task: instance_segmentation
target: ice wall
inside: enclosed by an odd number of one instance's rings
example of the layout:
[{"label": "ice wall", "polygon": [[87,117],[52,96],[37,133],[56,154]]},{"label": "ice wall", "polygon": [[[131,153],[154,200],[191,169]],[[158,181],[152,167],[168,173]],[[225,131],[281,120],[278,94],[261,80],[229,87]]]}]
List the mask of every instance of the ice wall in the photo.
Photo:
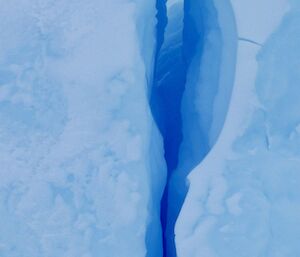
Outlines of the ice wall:
[{"label": "ice wall", "polygon": [[174,236],[174,226],[187,192],[186,177],[189,173],[203,158],[213,145],[221,130],[227,111],[228,103],[230,98],[235,65],[236,37],[235,25],[232,12],[223,12],[223,6],[227,6],[229,2],[218,2],[216,7],[212,1],[194,1],[170,0],[166,2],[158,0],[158,21],[157,36],[158,44],[153,85],[151,97],[151,106],[153,115],[163,137],[164,141],[165,157],[168,170],[168,176],[161,204],[161,218],[163,233],[164,256],[172,257],[176,255]]},{"label": "ice wall", "polygon": [[[184,14],[184,22],[183,45],[184,56],[187,64],[187,75],[184,94],[183,94],[181,110],[182,118],[182,142],[178,157],[178,165],[170,178],[169,187],[168,202],[169,208],[167,229],[169,234],[174,236],[174,227],[179,214],[187,192],[186,178],[193,168],[199,164],[214,144],[221,130],[228,108],[235,68],[236,34],[234,19],[230,7],[226,1],[197,1],[190,0],[185,1]],[[177,256],[174,252],[171,256]]]},{"label": "ice wall", "polygon": [[234,256],[247,257],[274,257],[299,256],[300,250],[297,240],[300,235],[300,208],[299,137],[300,105],[298,100],[300,79],[299,74],[300,5],[298,1],[279,0],[247,1],[231,0],[237,25],[238,37],[236,72],[232,96],[229,107],[229,112],[220,136],[215,145],[203,162],[195,168],[189,177],[190,187],[183,207],[176,225],[176,244],[178,257],[230,257]]},{"label": "ice wall", "polygon": [[[187,69],[185,59],[183,55],[183,28],[184,6],[182,0],[174,0],[165,2],[165,18],[158,15],[158,34],[157,41],[162,38],[162,42],[158,45],[155,68],[154,78],[150,103],[153,115],[164,140],[165,159],[166,161],[168,174],[163,197],[161,201],[161,220],[163,232],[163,236],[164,256],[171,256],[169,248],[175,248],[174,241],[173,230],[166,230],[169,219],[169,201],[168,197],[169,187],[169,179],[176,168],[178,163],[178,153],[182,138],[181,100],[185,88],[186,74]],[[166,19],[167,21],[164,25],[163,21]],[[157,1],[161,4],[164,1]],[[161,9],[157,9],[162,13]]]},{"label": "ice wall", "polygon": [[88,0],[84,1],[20,0],[0,1],[0,157],[0,255],[4,257],[24,256],[37,257],[81,257],[160,256],[162,251],[159,212],[165,173],[161,140],[152,120],[148,104],[148,89],[151,82],[155,43],[155,1],[144,0],[134,1]]}]

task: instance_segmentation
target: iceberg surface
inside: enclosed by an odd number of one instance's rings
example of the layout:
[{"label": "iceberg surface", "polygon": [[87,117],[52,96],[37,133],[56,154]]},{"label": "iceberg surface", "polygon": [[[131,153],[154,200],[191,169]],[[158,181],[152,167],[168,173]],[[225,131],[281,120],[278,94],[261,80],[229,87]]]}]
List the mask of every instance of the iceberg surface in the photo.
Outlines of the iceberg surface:
[{"label": "iceberg surface", "polygon": [[132,1],[90,0],[80,1],[50,0],[0,1],[0,157],[0,257],[83,257],[160,256],[162,251],[159,212],[165,174],[161,138],[154,124],[148,103],[149,88],[151,80],[155,47],[155,1],[147,0]]},{"label": "iceberg surface", "polygon": [[0,1],[0,257],[300,257],[300,147],[300,2],[295,0],[29,0]]},{"label": "iceberg surface", "polygon": [[300,249],[298,239],[300,235],[300,184],[299,125],[300,120],[299,87],[300,53],[299,49],[300,39],[300,3],[296,1],[281,0],[247,1],[238,1],[232,0],[231,3],[237,27],[237,54],[235,76],[228,114],[218,139],[204,160],[188,176],[189,186],[188,193],[175,228],[177,253],[179,257],[230,257],[234,256],[247,257],[273,257],[300,256]]}]

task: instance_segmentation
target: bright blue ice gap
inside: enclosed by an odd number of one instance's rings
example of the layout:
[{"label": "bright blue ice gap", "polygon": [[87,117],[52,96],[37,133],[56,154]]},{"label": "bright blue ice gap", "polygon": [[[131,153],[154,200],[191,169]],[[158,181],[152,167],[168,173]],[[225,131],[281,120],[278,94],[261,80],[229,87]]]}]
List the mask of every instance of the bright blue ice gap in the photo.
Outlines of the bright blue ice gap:
[{"label": "bright blue ice gap", "polygon": [[[192,21],[188,18],[184,17],[184,9],[189,10],[189,2],[184,6],[182,0],[168,8],[168,17],[166,17],[166,12],[165,1],[157,1],[158,17],[157,40],[158,44],[155,67],[154,81],[152,90],[151,103],[152,112],[164,140],[165,155],[168,171],[168,176],[165,191],[161,203],[161,219],[163,234],[164,256],[176,256],[176,252],[174,238],[174,227],[180,208],[170,208],[170,204],[174,206],[181,206],[183,199],[170,199],[169,194],[175,189],[169,188],[169,182],[173,172],[178,167],[179,153],[180,146],[183,139],[182,128],[182,98],[185,90],[188,67],[197,49],[197,44],[201,45],[202,37],[198,34]],[[191,107],[189,111],[196,112]],[[184,24],[189,24],[185,28]],[[203,151],[199,151],[201,156]]]},{"label": "bright blue ice gap", "polygon": [[[164,256],[170,256],[167,252],[167,241],[171,240],[172,248],[175,249],[174,240],[174,236],[170,236],[165,233],[168,220],[168,182],[173,170],[177,167],[179,149],[182,139],[181,101],[185,86],[187,66],[183,55],[182,28],[182,10],[180,10],[180,4],[175,4],[169,12],[168,23],[166,23],[166,9],[164,1],[157,1],[158,15],[157,39],[158,43],[155,69],[153,89],[152,87],[151,103],[152,112],[164,140],[165,156],[168,171],[166,188],[161,203],[161,219],[163,234]],[[166,24],[167,28],[165,29]]]},{"label": "bright blue ice gap", "polygon": [[[157,34],[158,46],[155,67],[154,82],[152,90],[151,105],[153,115],[164,139],[165,157],[168,169],[168,178],[164,194],[161,203],[161,220],[163,232],[164,256],[176,257],[176,249],[174,239],[174,227],[187,191],[186,178],[190,171],[201,162],[212,146],[210,138],[213,115],[214,102],[219,86],[220,60],[222,52],[222,44],[216,9],[211,1],[201,1],[187,0],[179,1],[172,5],[169,4],[167,10],[163,5],[165,1],[158,1],[158,23]],[[165,16],[167,11],[167,21]]]}]

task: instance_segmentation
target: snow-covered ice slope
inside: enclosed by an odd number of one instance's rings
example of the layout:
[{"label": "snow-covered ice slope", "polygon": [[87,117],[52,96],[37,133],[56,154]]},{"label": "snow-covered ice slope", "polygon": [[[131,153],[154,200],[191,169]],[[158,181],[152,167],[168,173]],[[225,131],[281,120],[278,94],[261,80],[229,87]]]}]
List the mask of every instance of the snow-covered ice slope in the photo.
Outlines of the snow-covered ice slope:
[{"label": "snow-covered ice slope", "polygon": [[194,169],[189,177],[189,191],[182,210],[176,225],[176,243],[178,257],[300,257],[300,245],[298,241],[300,237],[300,124],[300,61],[300,2],[285,0],[231,0],[237,27],[238,41],[235,80],[228,114],[220,136],[215,145],[203,162]]},{"label": "snow-covered ice slope", "polygon": [[0,257],[84,257],[161,256],[161,240],[159,214],[159,207],[164,178],[163,154],[161,140],[153,123],[148,105],[148,87],[151,83],[153,59],[155,44],[155,1],[147,0],[100,0],[79,0],[75,1],[59,0],[0,0],[0,216]]}]

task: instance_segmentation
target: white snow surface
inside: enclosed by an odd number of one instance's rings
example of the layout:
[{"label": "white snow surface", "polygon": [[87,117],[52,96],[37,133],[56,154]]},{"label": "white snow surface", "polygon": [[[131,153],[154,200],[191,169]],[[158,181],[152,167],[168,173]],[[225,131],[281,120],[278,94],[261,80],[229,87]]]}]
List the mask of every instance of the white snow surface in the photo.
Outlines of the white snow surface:
[{"label": "white snow surface", "polygon": [[[300,54],[299,50],[300,40],[300,2],[284,0],[231,0],[236,22],[238,36],[237,55],[234,86],[228,113],[220,136],[215,145],[203,162],[196,167],[188,177],[189,191],[176,225],[176,241],[177,253],[180,257],[300,257],[300,246],[298,241],[300,237],[300,155],[299,144],[300,104],[299,100],[300,88]],[[218,12],[227,12],[226,8]]]},{"label": "white snow surface", "polygon": [[[159,256],[161,249],[160,242],[159,203],[165,176],[161,140],[153,123],[148,105],[148,88],[151,80],[155,42],[155,1],[147,0],[78,0],[74,1],[58,0],[0,0],[0,199],[0,257],[84,257]],[[156,249],[157,252],[146,252],[147,248]],[[157,155],[149,156],[149,151]]]}]

